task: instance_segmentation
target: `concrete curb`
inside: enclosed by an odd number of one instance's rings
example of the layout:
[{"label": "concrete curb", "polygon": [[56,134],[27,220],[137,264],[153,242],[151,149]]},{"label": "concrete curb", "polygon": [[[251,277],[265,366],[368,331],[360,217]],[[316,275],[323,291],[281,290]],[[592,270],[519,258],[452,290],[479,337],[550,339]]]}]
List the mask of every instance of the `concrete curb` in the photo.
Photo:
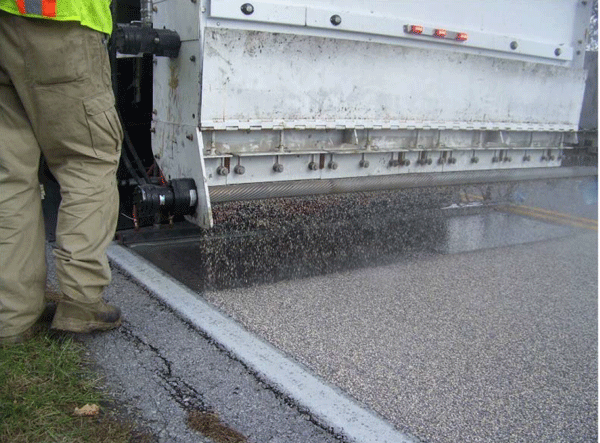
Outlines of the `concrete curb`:
[{"label": "concrete curb", "polygon": [[229,352],[237,359],[256,372],[259,378],[293,400],[297,404],[308,411],[318,423],[352,442],[361,443],[416,443],[418,440],[401,433],[379,416],[361,406],[338,389],[329,385],[300,365],[284,355],[278,350],[266,342],[250,333],[234,320],[224,315],[203,300],[194,292],[126,248],[113,243],[108,250],[108,256],[113,263],[130,275],[183,318],[189,322]]}]

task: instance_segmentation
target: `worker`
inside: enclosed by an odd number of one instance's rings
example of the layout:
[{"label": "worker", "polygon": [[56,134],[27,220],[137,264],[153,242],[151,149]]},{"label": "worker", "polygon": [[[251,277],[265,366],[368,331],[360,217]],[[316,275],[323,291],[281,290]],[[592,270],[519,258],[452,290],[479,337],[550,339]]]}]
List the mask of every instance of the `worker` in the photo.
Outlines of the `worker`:
[{"label": "worker", "polygon": [[58,214],[54,254],[60,293],[51,327],[60,330],[85,333],[119,327],[121,320],[120,309],[104,302],[103,293],[111,278],[106,250],[115,233],[119,207],[116,175],[123,135],[112,90],[107,41],[112,29],[110,0],[0,0],[0,345],[4,346],[22,342],[34,334],[45,305],[46,274],[45,251],[45,233],[38,176],[40,153],[44,154],[48,167],[60,185],[62,199]]}]

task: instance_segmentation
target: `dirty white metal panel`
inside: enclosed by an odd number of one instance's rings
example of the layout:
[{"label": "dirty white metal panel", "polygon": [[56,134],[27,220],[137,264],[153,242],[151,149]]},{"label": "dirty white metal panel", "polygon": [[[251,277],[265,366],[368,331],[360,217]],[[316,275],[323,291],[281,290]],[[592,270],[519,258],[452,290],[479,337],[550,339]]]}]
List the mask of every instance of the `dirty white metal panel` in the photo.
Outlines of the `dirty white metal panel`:
[{"label": "dirty white metal panel", "polygon": [[197,125],[199,120],[200,92],[200,48],[198,40],[182,42],[179,58],[155,57],[153,96],[154,120],[158,121],[191,125]]},{"label": "dirty white metal panel", "polygon": [[[304,34],[323,35],[321,31],[327,32],[326,37],[360,39],[359,35],[383,36],[392,37],[391,44],[408,44],[405,40],[438,46],[451,46],[451,50],[476,49],[497,56],[524,56],[562,62],[572,61],[575,52],[577,61],[582,59],[576,51],[585,48],[585,23],[589,20],[590,2],[570,0],[554,0],[525,2],[520,0],[492,1],[466,0],[451,3],[446,0],[431,0],[415,2],[401,1],[389,1],[367,2],[359,0],[279,0],[252,2],[242,2],[238,0],[210,0],[209,26],[216,26]],[[445,38],[431,38],[431,34],[413,35],[405,32],[405,25],[420,25],[432,30],[442,28],[449,32]],[[458,42],[454,38],[457,32],[467,33],[468,39]],[[243,3],[252,5],[252,13],[241,9]],[[286,29],[279,25],[293,25]],[[516,42],[518,47],[512,47],[511,42]]]},{"label": "dirty white metal panel", "polygon": [[324,122],[341,127],[405,126],[458,129],[548,130],[553,131],[576,130],[585,82],[585,72],[578,68],[567,68],[430,49],[423,49],[317,37],[226,29],[207,28],[205,35],[201,122],[203,128],[228,129],[256,129],[293,124],[297,128],[313,128]]},{"label": "dirty white metal panel", "polygon": [[305,26],[306,22],[306,7],[300,4],[293,4],[293,2],[278,2],[273,2],[255,1],[248,3],[252,5],[253,11],[249,15],[241,11],[241,6],[245,2],[235,1],[211,1],[211,17],[226,18],[271,23]]},{"label": "dirty white metal panel", "polygon": [[194,40],[198,40],[200,36],[200,4],[196,1],[188,1],[168,0],[160,1],[154,0],[153,23],[155,28],[160,29],[164,28],[169,29],[176,30],[182,41]]}]

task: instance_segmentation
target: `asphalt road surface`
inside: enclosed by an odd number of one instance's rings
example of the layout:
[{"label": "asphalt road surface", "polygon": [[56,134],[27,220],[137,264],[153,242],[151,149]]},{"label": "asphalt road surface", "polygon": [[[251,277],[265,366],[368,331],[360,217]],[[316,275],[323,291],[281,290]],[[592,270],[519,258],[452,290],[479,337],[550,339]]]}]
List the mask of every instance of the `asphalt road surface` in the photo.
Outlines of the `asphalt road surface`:
[{"label": "asphalt road surface", "polygon": [[[358,200],[369,217],[353,216],[333,224],[328,214],[335,200],[325,209],[311,202],[302,215],[293,211],[292,219],[311,219],[302,228],[291,222],[274,230],[259,223],[215,237],[200,236],[170,244],[151,242],[134,244],[131,249],[181,281],[233,320],[394,426],[401,433],[422,442],[588,442],[597,440],[597,268],[597,181],[586,179],[483,189],[474,188],[435,192],[444,198],[426,198],[434,212],[415,211],[426,197],[417,197],[411,209],[389,216],[398,201],[386,194],[372,201]],[[173,314],[168,306],[159,301],[119,270],[106,296],[123,308],[126,320],[122,330],[85,338],[90,353],[106,376],[108,389],[162,441],[204,441],[185,424],[189,410],[215,410],[227,424],[246,436],[248,442],[329,442],[341,437],[314,417],[319,414],[286,397],[220,345]],[[494,206],[478,206],[493,193],[500,195]],[[341,199],[342,213],[349,214],[348,201]],[[291,213],[287,202],[282,212]],[[228,285],[218,276],[228,276]]]}]

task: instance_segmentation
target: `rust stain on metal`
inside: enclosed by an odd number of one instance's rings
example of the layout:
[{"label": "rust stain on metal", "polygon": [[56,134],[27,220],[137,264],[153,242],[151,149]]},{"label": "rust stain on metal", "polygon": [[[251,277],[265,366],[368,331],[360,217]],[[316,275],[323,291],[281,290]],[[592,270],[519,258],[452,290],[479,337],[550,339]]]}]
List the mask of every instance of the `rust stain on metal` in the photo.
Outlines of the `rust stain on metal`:
[{"label": "rust stain on metal", "polygon": [[179,86],[179,79],[177,71],[177,66],[172,64],[170,67],[171,75],[170,74],[169,84],[170,88],[175,89]]}]

